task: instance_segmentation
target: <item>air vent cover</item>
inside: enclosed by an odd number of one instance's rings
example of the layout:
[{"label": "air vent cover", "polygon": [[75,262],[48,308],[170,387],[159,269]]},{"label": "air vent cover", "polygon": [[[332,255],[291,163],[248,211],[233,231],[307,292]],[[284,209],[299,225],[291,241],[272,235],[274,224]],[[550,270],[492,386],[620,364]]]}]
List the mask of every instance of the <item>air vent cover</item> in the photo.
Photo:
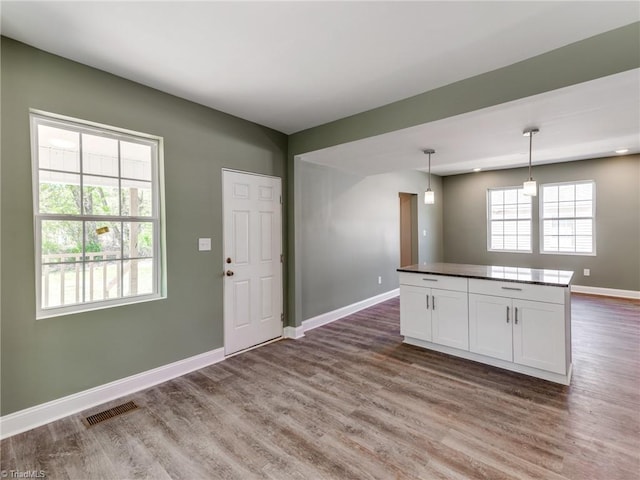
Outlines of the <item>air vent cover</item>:
[{"label": "air vent cover", "polygon": [[92,426],[104,421],[120,415],[133,410],[137,409],[139,407],[132,401],[123,404],[84,418],[84,423],[88,426]]}]

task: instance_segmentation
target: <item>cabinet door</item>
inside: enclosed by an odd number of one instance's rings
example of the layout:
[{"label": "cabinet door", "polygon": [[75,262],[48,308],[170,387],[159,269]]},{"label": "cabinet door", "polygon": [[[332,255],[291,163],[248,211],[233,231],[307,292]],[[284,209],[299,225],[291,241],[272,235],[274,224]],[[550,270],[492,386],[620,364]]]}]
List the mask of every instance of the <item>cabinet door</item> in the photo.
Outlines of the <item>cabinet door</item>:
[{"label": "cabinet door", "polygon": [[564,305],[521,300],[514,300],[513,348],[514,362],[525,365],[561,374],[566,374]]},{"label": "cabinet door", "polygon": [[400,329],[402,335],[426,341],[431,341],[431,314],[427,302],[430,302],[429,289],[415,286],[400,285]]},{"label": "cabinet door", "polygon": [[470,351],[480,354],[509,361],[513,361],[512,346],[512,300],[507,298],[475,294],[469,294],[469,323]]},{"label": "cabinet door", "polygon": [[431,289],[432,331],[433,342],[444,345],[465,350],[469,349],[468,297],[466,292],[451,291],[436,289]]}]

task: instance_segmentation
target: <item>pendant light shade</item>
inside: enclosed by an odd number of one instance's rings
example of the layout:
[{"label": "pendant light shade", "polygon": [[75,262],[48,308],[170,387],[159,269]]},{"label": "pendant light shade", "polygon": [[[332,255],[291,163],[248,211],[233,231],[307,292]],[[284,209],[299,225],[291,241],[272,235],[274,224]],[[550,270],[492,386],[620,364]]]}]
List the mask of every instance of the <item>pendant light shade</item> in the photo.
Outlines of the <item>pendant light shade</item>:
[{"label": "pendant light shade", "polygon": [[537,182],[533,179],[531,170],[532,168],[532,141],[534,134],[539,132],[539,128],[528,128],[523,131],[523,136],[529,136],[529,179],[523,183],[523,194],[530,196],[537,196]]},{"label": "pendant light shade", "polygon": [[424,195],[424,204],[435,204],[435,197],[434,193],[431,189],[431,154],[435,154],[435,150],[431,149],[427,149],[423,152],[428,155],[429,160],[428,161],[428,187]]}]

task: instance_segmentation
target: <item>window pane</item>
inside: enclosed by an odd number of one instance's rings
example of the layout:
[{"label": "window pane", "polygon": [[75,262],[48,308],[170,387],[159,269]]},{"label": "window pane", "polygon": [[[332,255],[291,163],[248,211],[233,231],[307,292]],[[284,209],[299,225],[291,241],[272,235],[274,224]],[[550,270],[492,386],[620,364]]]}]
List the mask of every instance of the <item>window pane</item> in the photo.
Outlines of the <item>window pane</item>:
[{"label": "window pane", "polygon": [[150,259],[141,259],[139,260],[129,260],[123,262],[123,295],[127,296],[147,294],[153,293],[154,289],[153,281],[154,277],[153,266],[153,261]]},{"label": "window pane", "polygon": [[556,236],[544,236],[544,250],[553,252],[558,251],[558,237]]},{"label": "window pane", "polygon": [[508,221],[510,222],[504,222],[504,232],[505,234],[514,235],[517,233],[517,222],[513,221]]},{"label": "window pane", "polygon": [[82,221],[59,221],[43,220],[41,223],[41,239],[42,255],[41,259],[43,264],[49,263],[70,262],[81,261],[82,251]]},{"label": "window pane", "polygon": [[74,263],[72,264],[60,264],[42,265],[41,291],[42,289],[41,308],[65,306],[82,302],[82,263]]},{"label": "window pane", "polygon": [[121,141],[122,173],[122,177],[152,181],[152,176],[151,164],[152,152],[151,146]]},{"label": "window pane", "polygon": [[528,221],[522,221],[522,220],[517,222],[518,234],[518,235],[522,236],[523,235],[530,236],[531,232],[531,222],[527,220]]},{"label": "window pane", "polygon": [[139,216],[152,216],[152,187],[150,182],[146,182],[131,180],[122,180],[121,187],[122,185],[122,215]]},{"label": "window pane", "polygon": [[593,238],[590,236],[576,236],[576,251],[583,253],[591,253],[593,250]]},{"label": "window pane", "polygon": [[90,176],[84,176],[83,179],[83,196],[84,214],[89,215],[120,215],[119,198],[119,183],[117,178],[98,177]]},{"label": "window pane", "polygon": [[504,218],[509,219],[516,219],[518,215],[518,209],[517,205],[513,204],[515,205],[506,205],[505,208]]},{"label": "window pane", "polygon": [[121,296],[121,261],[100,261],[96,262],[89,262],[85,263],[85,301],[89,301],[106,300],[112,298],[117,298]]},{"label": "window pane", "polygon": [[575,186],[572,184],[568,185],[560,185],[559,188],[559,201],[571,201],[575,200]]},{"label": "window pane", "polygon": [[518,250],[523,250],[527,251],[531,249],[530,241],[530,237],[526,236],[527,237],[519,236],[518,237]]},{"label": "window pane", "polygon": [[518,218],[521,219],[530,219],[531,217],[531,204],[519,204],[518,207]]},{"label": "window pane", "polygon": [[507,190],[504,190],[504,203],[507,204],[515,204],[517,203],[518,193],[516,189],[511,189]]},{"label": "window pane", "polygon": [[494,249],[503,249],[504,247],[504,243],[503,236],[492,236],[491,239],[491,248]]},{"label": "window pane", "polygon": [[79,134],[76,132],[44,125],[38,125],[38,163],[40,168],[59,170],[71,172],[80,172],[79,151]]},{"label": "window pane", "polygon": [[83,158],[83,172],[91,174],[102,175],[117,177],[119,173],[118,170],[118,141],[113,139],[94,135],[82,134]]},{"label": "window pane", "polygon": [[116,259],[121,258],[121,249],[122,227],[119,222],[86,222],[86,234],[85,243],[86,241],[85,253],[86,259],[91,261]]},{"label": "window pane", "polygon": [[559,223],[559,234],[562,235],[574,235],[575,233],[575,221],[573,220],[560,220]]},{"label": "window pane", "polygon": [[504,209],[503,205],[498,205],[496,206],[492,206],[491,211],[491,218],[494,219],[503,219],[504,217]]},{"label": "window pane", "polygon": [[559,205],[559,218],[573,217],[575,216],[574,203],[572,202],[560,202]]},{"label": "window pane", "polygon": [[579,235],[587,235],[591,236],[592,234],[592,220],[590,219],[579,219],[575,221],[576,227],[576,234]]},{"label": "window pane", "polygon": [[490,194],[491,202],[492,205],[499,204],[503,204],[504,202],[504,195],[503,190],[492,190]]},{"label": "window pane", "polygon": [[575,203],[575,209],[576,207],[575,216],[578,217],[592,217],[592,201],[580,201]]},{"label": "window pane", "polygon": [[124,258],[153,257],[153,224],[150,222],[125,222],[123,225],[123,254]]},{"label": "window pane", "polygon": [[581,184],[577,184],[575,193],[576,197],[576,200],[592,200],[593,196],[593,183],[583,183]]},{"label": "window pane", "polygon": [[544,202],[557,202],[558,200],[558,186],[544,186],[543,189],[543,194]]},{"label": "window pane", "polygon": [[543,235],[557,235],[558,233],[558,221],[556,220],[545,220],[543,223]]},{"label": "window pane", "polygon": [[575,250],[575,237],[571,236],[560,236],[559,239],[559,251],[564,252],[574,252]]},{"label": "window pane", "polygon": [[80,175],[76,174],[48,171],[43,169],[39,173],[39,213],[68,214],[74,215],[80,214]]},{"label": "window pane", "polygon": [[503,225],[504,226],[502,221],[494,221],[492,222],[491,223],[491,234],[494,235],[502,235],[504,231]]},{"label": "window pane", "polygon": [[514,235],[505,235],[504,240],[504,249],[509,250],[516,250],[517,248],[517,237]]},{"label": "window pane", "polygon": [[543,218],[558,218],[558,212],[559,206],[558,202],[545,202],[543,208]]}]

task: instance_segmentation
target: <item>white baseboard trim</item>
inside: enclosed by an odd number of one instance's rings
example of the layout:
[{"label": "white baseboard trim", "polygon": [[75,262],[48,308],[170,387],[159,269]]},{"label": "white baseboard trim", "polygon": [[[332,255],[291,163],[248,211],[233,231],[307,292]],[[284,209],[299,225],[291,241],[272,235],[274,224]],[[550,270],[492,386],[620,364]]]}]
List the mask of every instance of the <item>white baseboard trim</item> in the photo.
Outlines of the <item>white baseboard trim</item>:
[{"label": "white baseboard trim", "polygon": [[605,288],[601,287],[584,286],[576,285],[571,285],[571,292],[607,296],[624,298],[635,299],[640,299],[640,291],[626,290]]},{"label": "white baseboard trim", "polygon": [[303,326],[294,327],[290,326],[286,326],[283,333],[284,338],[294,339],[298,339],[304,337],[304,330]]},{"label": "white baseboard trim", "polygon": [[395,297],[399,296],[399,289],[395,289],[378,295],[332,311],[313,317],[303,321],[302,325],[304,332],[317,328],[364,309]]},{"label": "white baseboard trim", "polygon": [[0,417],[0,440],[40,426],[104,403],[136,392],[210,365],[217,363],[225,359],[224,348],[214,350],[197,355],[102,385]]}]

